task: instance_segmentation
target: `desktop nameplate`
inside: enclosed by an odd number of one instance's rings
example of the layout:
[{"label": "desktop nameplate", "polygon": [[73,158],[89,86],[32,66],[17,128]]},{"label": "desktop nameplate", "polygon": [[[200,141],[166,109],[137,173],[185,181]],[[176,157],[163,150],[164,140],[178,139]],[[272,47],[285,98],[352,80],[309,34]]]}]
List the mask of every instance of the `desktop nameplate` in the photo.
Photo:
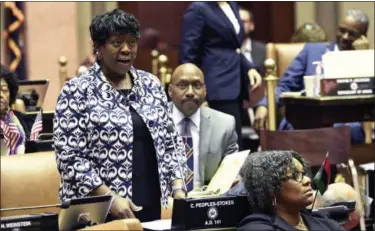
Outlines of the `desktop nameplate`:
[{"label": "desktop nameplate", "polygon": [[1,217],[1,221],[0,230],[5,230],[12,231],[10,230],[40,231],[58,230],[58,215],[56,214],[38,214],[36,215],[25,215],[19,216]]},{"label": "desktop nameplate", "polygon": [[249,205],[246,196],[217,196],[219,197],[182,199],[174,200],[172,219],[172,230],[187,230],[202,229],[225,228],[236,227],[242,219],[249,214]]},{"label": "desktop nameplate", "polygon": [[330,78],[322,79],[320,84],[321,88],[321,96],[342,96],[365,95],[370,95],[375,94],[375,77],[357,77],[355,78]]}]

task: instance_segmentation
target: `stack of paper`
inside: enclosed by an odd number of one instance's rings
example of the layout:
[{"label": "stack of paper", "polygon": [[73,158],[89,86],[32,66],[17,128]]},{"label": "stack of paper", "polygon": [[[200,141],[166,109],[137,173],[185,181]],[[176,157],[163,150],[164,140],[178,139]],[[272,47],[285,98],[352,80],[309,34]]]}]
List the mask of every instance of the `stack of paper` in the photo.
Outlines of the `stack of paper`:
[{"label": "stack of paper", "polygon": [[251,151],[249,150],[239,152],[235,153],[225,156],[220,165],[218,169],[207,187],[206,191],[218,192],[218,194],[222,194],[228,191],[231,187],[236,178],[237,177],[242,166]]},{"label": "stack of paper", "polygon": [[341,78],[364,77],[374,77],[374,50],[358,50],[356,51],[336,51],[328,52],[322,56],[322,61],[324,72],[324,78]]}]

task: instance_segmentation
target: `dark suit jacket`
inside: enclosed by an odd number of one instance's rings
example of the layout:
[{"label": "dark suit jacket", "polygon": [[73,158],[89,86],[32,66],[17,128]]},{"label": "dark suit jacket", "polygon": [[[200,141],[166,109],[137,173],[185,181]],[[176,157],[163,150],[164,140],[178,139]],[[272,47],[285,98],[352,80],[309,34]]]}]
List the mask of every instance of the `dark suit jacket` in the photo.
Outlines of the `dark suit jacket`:
[{"label": "dark suit jacket", "polygon": [[[265,69],[264,62],[266,58],[266,47],[265,43],[262,42],[257,40],[251,39],[251,50],[251,55],[253,63],[261,76],[264,77],[265,77]],[[244,41],[246,41],[246,46],[242,48],[246,48],[244,52],[248,52],[248,51],[250,48],[250,47],[247,46],[248,44],[247,40]]]},{"label": "dark suit jacket", "polygon": [[181,63],[193,63],[200,67],[204,73],[207,90],[207,100],[234,100],[242,93],[241,97],[248,97],[247,89],[249,83],[247,75],[248,70],[253,66],[241,53],[241,46],[244,39],[244,31],[242,23],[239,16],[239,10],[238,5],[234,2],[228,2],[240,24],[240,33],[237,35],[232,24],[216,2],[193,2],[188,8],[184,15],[183,20],[179,58]]},{"label": "dark suit jacket", "polygon": [[[250,231],[254,230],[259,231],[297,231],[297,229],[287,223],[282,219],[276,216],[269,215],[265,214],[255,213],[244,218],[240,223],[237,228],[238,231]],[[307,210],[303,210],[301,213],[306,225],[310,231],[337,230],[344,230],[336,221],[332,220],[327,217],[322,213],[317,213],[313,215]]]}]

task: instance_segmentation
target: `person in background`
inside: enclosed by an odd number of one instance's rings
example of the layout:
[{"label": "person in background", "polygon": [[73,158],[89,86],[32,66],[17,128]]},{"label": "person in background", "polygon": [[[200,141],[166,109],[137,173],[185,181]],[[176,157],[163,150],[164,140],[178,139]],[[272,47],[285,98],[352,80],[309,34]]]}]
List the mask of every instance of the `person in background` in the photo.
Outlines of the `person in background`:
[{"label": "person in background", "polygon": [[251,212],[251,214],[243,219],[238,226],[237,230],[242,231],[265,230],[269,231],[294,230],[344,230],[339,224],[320,213],[316,214],[305,208],[312,204],[314,199],[309,171],[309,167],[303,158],[297,153],[293,151],[265,151],[250,154],[241,168],[240,173],[246,190]]},{"label": "person in background", "polygon": [[[339,24],[337,28],[337,36],[336,41],[328,43],[307,43],[303,49],[291,63],[281,78],[276,89],[276,105],[280,107],[279,98],[283,92],[296,92],[304,89],[304,85],[303,76],[315,75],[316,66],[312,63],[316,61],[321,61],[323,55],[328,51],[338,51],[353,50],[368,49],[369,45],[368,41],[366,37],[369,24],[369,20],[366,14],[359,10],[349,10]],[[267,100],[265,96],[257,105],[256,114],[255,112],[254,128],[258,130],[266,127],[267,117],[268,117]],[[353,144],[365,142],[365,135],[361,123],[356,122],[354,123],[349,123],[351,130],[351,138]],[[279,126],[279,130],[290,130],[294,128],[284,117]],[[343,124],[337,124],[334,126],[340,126]]]},{"label": "person in background", "polygon": [[242,21],[244,27],[245,39],[243,42],[241,50],[244,56],[251,62],[256,66],[259,71],[259,73],[263,78],[265,75],[265,71],[264,62],[266,58],[266,48],[265,43],[251,38],[251,34],[255,29],[255,25],[254,16],[252,12],[243,7],[240,7],[239,15]]},{"label": "person in background", "polygon": [[241,48],[244,38],[244,29],[240,18],[238,5],[234,2],[194,2],[190,4],[183,17],[180,51],[179,55],[180,63],[193,63],[201,69],[204,75],[207,92],[207,100],[210,108],[232,115],[235,119],[236,123],[236,130],[238,137],[239,149],[242,150],[242,123],[241,119],[242,109],[242,101],[249,96],[248,90],[249,82],[253,89],[260,86],[262,79],[257,70],[255,65],[250,62],[242,55]]},{"label": "person in background", "polygon": [[110,215],[115,219],[120,219],[136,217],[142,222],[160,219],[161,208],[160,197],[164,208],[168,206],[168,196],[175,198],[184,198],[186,194],[183,180],[186,172],[186,162],[184,144],[174,127],[173,122],[169,116],[166,94],[158,78],[149,73],[136,69],[132,66],[138,52],[138,40],[140,36],[140,24],[134,16],[119,9],[94,16],[90,26],[90,32],[96,55],[96,61],[92,67],[78,78],[74,78],[64,84],[57,101],[54,120],[54,144],[58,169],[61,175],[61,183],[59,191],[59,197],[61,201],[73,198],[80,198],[88,196],[112,195],[114,199],[110,208]]},{"label": "person in background", "polygon": [[12,72],[8,69],[5,66],[1,65],[0,82],[0,121],[1,125],[0,129],[1,139],[1,155],[6,155],[25,154],[25,143],[28,136],[29,138],[29,130],[23,118],[23,114],[15,110],[11,107],[16,100],[17,95],[19,86],[18,79],[15,73]]},{"label": "person in background", "polygon": [[172,118],[177,129],[184,138],[187,143],[188,147],[193,153],[187,161],[189,167],[192,171],[192,176],[187,183],[188,191],[190,191],[194,188],[199,188],[208,184],[218,168],[222,159],[227,155],[238,151],[237,136],[235,129],[235,122],[234,117],[201,105],[206,97],[206,90],[203,72],[195,65],[188,62],[177,67],[174,71],[171,78],[171,82],[168,88],[168,93],[172,100],[169,105]]},{"label": "person in background", "polygon": [[326,33],[318,24],[314,23],[304,23],[296,29],[296,30],[292,36],[291,41],[293,43],[301,43],[316,42],[314,43],[321,42],[328,42],[328,37]]},{"label": "person in background", "polygon": [[326,190],[322,196],[318,193],[316,201],[314,205],[314,209],[328,207],[340,202],[351,201],[356,201],[356,207],[354,211],[349,214],[349,218],[343,226],[346,230],[350,230],[359,224],[360,219],[364,214],[364,209],[360,207],[360,203],[359,202],[360,198],[357,194],[354,188],[347,184],[342,182],[338,183],[334,183],[329,185],[327,191]]}]

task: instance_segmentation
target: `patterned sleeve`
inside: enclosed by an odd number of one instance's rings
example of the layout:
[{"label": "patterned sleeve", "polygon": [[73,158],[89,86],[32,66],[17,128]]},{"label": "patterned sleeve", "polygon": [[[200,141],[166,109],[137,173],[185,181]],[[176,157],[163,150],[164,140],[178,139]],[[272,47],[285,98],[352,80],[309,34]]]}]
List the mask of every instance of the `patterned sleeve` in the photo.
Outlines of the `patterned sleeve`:
[{"label": "patterned sleeve", "polygon": [[[171,126],[173,128],[172,132],[167,132],[165,140],[166,144],[166,154],[170,154],[172,158],[170,162],[168,167],[169,173],[169,183],[177,179],[183,179],[181,170],[184,172],[185,177],[187,173],[187,168],[185,148],[182,138],[179,135],[172,119],[169,113],[166,113],[167,126]],[[158,85],[158,89],[161,94],[162,104],[164,108],[167,112],[169,111],[167,98],[166,93],[164,87],[160,84],[160,80]],[[173,139],[176,147],[176,150],[173,145],[172,139]]]},{"label": "patterned sleeve", "polygon": [[87,128],[88,116],[85,111],[87,101],[84,89],[87,88],[88,81],[80,77],[72,80],[65,84],[59,95],[57,103],[53,122],[54,132],[54,146],[56,154],[57,165],[62,179],[60,189],[59,196],[61,201],[72,198],[83,197],[90,193],[94,189],[103,183],[101,179],[94,170],[93,163],[89,161],[87,157],[88,153],[88,137]]}]

